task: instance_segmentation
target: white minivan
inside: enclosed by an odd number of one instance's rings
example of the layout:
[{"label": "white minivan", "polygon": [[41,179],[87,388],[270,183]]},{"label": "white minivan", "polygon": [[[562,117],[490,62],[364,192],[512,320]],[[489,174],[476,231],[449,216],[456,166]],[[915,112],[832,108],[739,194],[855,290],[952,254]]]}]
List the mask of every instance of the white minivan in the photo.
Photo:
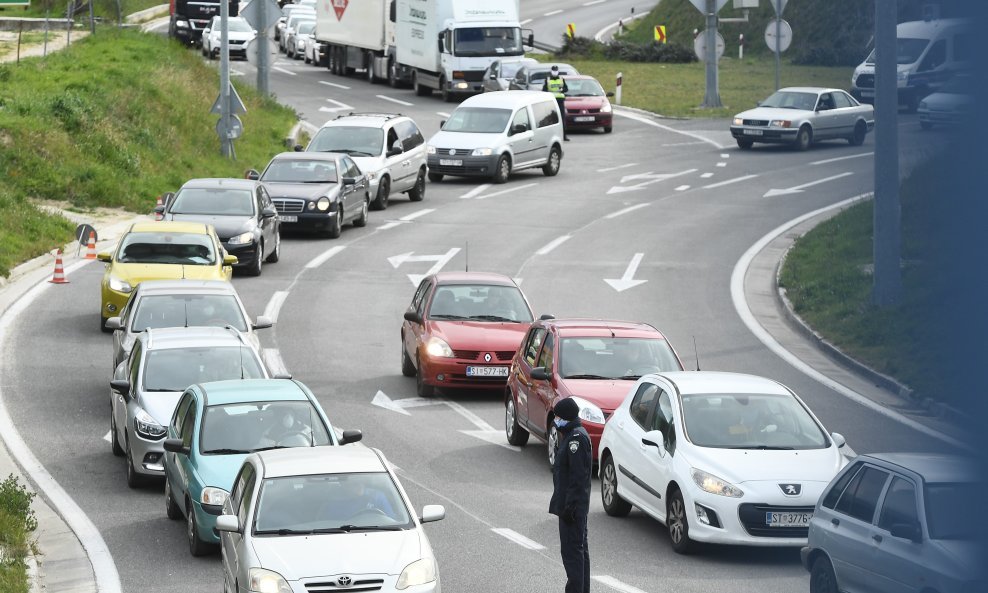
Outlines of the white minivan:
[{"label": "white minivan", "polygon": [[462,102],[428,143],[427,154],[430,181],[439,182],[445,175],[490,177],[494,183],[505,183],[512,172],[528,168],[541,167],[546,177],[558,174],[562,157],[563,127],[558,105],[552,94],[539,91],[496,91],[473,96]]},{"label": "white minivan", "polygon": [[[972,22],[966,19],[937,19],[939,20],[905,22],[897,25],[897,81],[899,104],[907,107],[910,112],[915,111],[921,99],[933,92],[956,73],[969,69],[974,58],[975,46],[975,30]],[[875,94],[875,50],[873,49],[864,62],[857,66],[852,77],[851,94],[861,102],[873,103]]]}]

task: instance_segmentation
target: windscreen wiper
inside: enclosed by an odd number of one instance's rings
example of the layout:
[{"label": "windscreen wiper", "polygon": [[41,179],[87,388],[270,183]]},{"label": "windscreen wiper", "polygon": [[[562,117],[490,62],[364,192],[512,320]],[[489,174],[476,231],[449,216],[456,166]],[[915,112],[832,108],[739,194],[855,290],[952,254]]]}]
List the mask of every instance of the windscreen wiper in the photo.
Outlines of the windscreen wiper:
[{"label": "windscreen wiper", "polygon": [[567,375],[562,378],[567,379],[579,379],[602,380],[610,380],[614,378],[593,374],[576,374],[574,375]]},{"label": "windscreen wiper", "polygon": [[403,529],[398,526],[366,526],[346,525],[342,525],[338,529],[346,532],[359,531],[398,531]]},{"label": "windscreen wiper", "polygon": [[234,449],[230,448],[217,448],[219,449],[214,449],[203,451],[203,454],[248,454],[252,451],[246,450]]},{"label": "windscreen wiper", "polygon": [[289,446],[281,445],[274,445],[270,446],[253,449],[252,452],[258,452],[276,449],[293,448]]},{"label": "windscreen wiper", "polygon": [[254,532],[258,535],[277,535],[281,536],[288,535],[307,535],[312,534],[315,530],[301,530],[282,528],[283,529],[271,530],[261,530]]},{"label": "windscreen wiper", "polygon": [[781,446],[759,445],[753,445],[749,446],[739,446],[729,447],[732,449],[761,450],[793,450],[796,448],[789,446]]},{"label": "windscreen wiper", "polygon": [[475,315],[470,317],[470,319],[475,319],[493,321],[512,322],[516,322],[516,320],[500,316],[494,315]]}]

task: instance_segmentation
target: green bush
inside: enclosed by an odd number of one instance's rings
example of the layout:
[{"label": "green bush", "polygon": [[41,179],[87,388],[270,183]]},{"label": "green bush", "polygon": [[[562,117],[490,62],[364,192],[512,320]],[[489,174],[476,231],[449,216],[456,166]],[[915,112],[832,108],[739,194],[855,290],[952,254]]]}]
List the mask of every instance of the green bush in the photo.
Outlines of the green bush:
[{"label": "green bush", "polygon": [[622,61],[641,63],[688,63],[696,61],[696,57],[692,50],[684,46],[677,44],[640,43],[618,40],[606,44],[586,37],[565,37],[563,46],[556,54],[557,59],[598,59]]}]

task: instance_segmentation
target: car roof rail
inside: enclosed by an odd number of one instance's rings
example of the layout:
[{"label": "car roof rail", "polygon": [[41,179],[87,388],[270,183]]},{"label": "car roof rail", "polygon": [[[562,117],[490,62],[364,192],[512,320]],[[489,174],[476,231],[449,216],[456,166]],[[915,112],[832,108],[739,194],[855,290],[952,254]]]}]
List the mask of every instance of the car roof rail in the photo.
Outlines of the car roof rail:
[{"label": "car roof rail", "polygon": [[382,117],[386,120],[402,117],[402,114],[398,113],[367,112],[349,112],[351,113],[338,115],[335,119],[338,119],[346,117],[361,117],[359,116],[368,117]]}]

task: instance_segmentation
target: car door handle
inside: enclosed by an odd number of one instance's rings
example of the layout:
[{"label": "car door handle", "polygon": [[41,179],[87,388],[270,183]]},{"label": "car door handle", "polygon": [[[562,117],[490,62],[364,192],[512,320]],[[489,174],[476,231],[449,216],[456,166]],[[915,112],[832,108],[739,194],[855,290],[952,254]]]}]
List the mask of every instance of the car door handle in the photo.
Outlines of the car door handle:
[{"label": "car door handle", "polygon": [[881,543],[883,540],[883,536],[879,534],[873,534],[872,539],[877,543]]},{"label": "car door handle", "polygon": [[836,518],[833,518],[832,517],[831,522],[835,527],[840,525],[840,520]]}]

